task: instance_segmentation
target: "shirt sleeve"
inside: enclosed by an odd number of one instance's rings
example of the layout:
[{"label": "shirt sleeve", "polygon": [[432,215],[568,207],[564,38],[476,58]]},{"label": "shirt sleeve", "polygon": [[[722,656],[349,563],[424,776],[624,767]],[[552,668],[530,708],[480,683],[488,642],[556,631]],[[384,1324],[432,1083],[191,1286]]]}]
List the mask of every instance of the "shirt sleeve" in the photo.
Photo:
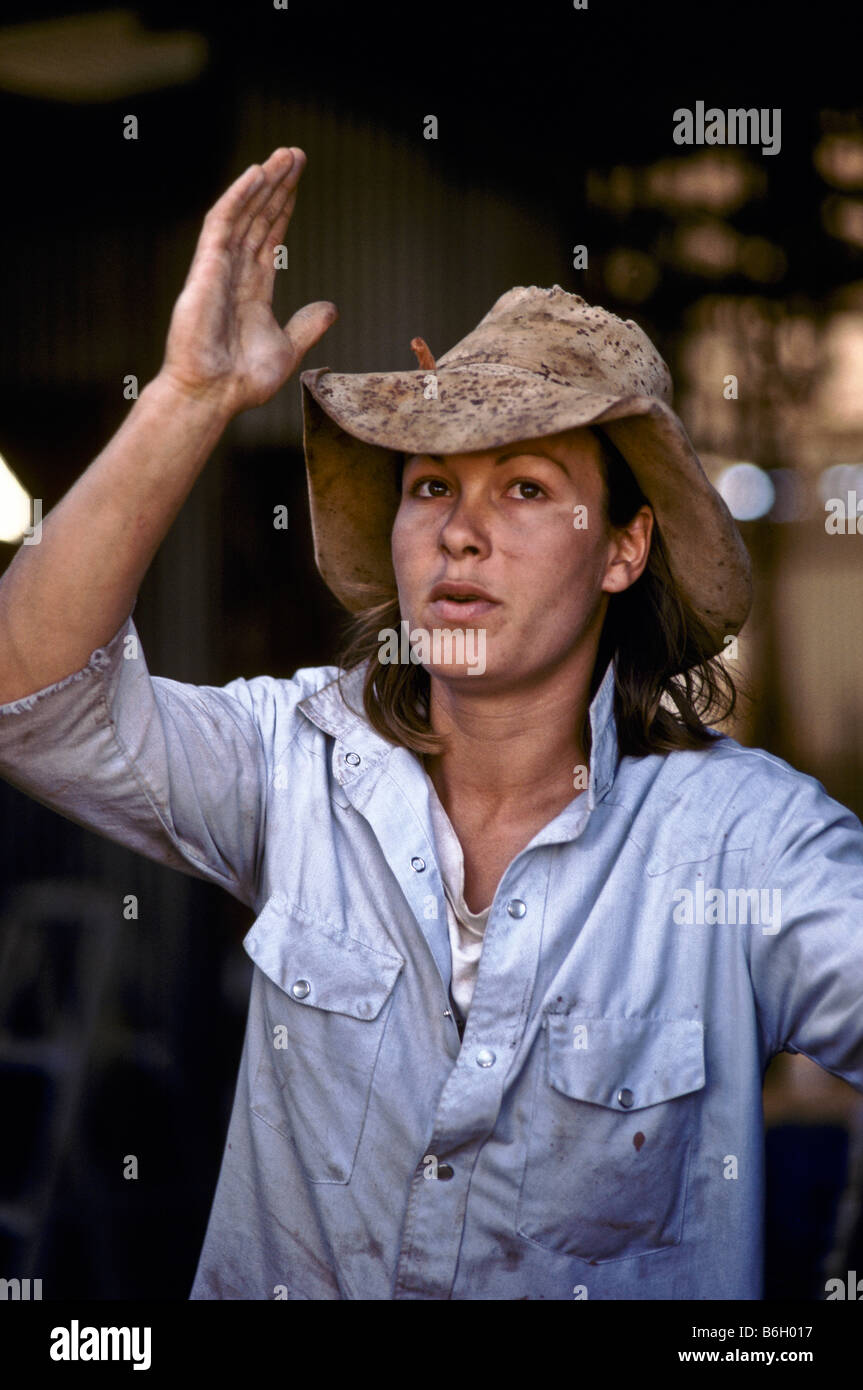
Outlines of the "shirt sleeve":
[{"label": "shirt sleeve", "polygon": [[220,885],[250,907],[254,905],[260,868],[267,786],[267,761],[254,705],[254,683],[239,679],[223,687],[194,686],[150,675],[131,615],[105,647],[94,650],[83,669],[18,701],[0,706],[0,775],[17,788],[71,820],[162,863]]},{"label": "shirt sleeve", "polygon": [[863,1092],[863,826],[850,810],[828,796],[820,782],[796,773],[762,842],[760,856],[753,853],[750,888],[760,890],[763,905],[771,904],[769,925],[761,913],[761,925],[750,925],[750,966],[769,1055],[782,1051],[801,1053]]}]

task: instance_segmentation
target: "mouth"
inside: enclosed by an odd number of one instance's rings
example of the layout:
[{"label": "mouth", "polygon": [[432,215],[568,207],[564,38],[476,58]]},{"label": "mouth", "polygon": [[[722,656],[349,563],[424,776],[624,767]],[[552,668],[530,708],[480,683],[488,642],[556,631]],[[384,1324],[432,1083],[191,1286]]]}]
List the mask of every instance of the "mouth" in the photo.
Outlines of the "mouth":
[{"label": "mouth", "polygon": [[445,621],[466,621],[483,616],[499,605],[498,601],[481,587],[473,586],[467,581],[443,581],[434,586],[430,595],[430,607],[437,617]]}]

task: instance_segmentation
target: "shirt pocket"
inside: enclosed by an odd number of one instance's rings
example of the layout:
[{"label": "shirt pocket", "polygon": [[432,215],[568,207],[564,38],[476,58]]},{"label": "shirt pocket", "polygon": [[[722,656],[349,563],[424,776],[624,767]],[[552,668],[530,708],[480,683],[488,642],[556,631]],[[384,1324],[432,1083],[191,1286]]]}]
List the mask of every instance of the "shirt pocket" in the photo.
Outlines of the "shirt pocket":
[{"label": "shirt pocket", "polygon": [[252,1113],[294,1144],[308,1180],[319,1183],[347,1183],[350,1179],[366,1116],[377,1059],[390,1010],[393,989],[404,962],[403,957],[373,947],[273,895],[243,942],[247,951],[263,974],[263,1017],[266,1034],[249,1096]]},{"label": "shirt pocket", "polygon": [[703,1026],[694,1020],[594,1018],[571,1014],[546,1016],[546,1039],[537,1072],[517,1218],[518,1233],[542,1246],[595,1264],[656,1252],[681,1243],[689,1163],[701,1091],[705,1085]]}]

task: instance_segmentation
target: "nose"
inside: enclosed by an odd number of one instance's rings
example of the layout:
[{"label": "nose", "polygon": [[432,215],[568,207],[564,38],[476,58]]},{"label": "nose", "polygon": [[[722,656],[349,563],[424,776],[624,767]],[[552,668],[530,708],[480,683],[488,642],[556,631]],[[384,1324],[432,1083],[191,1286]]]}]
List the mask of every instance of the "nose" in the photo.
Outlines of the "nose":
[{"label": "nose", "polygon": [[478,555],[486,554],[490,548],[487,513],[480,496],[472,496],[467,489],[462,489],[452,503],[441,525],[439,536],[440,547],[446,553],[454,557],[465,554]]}]

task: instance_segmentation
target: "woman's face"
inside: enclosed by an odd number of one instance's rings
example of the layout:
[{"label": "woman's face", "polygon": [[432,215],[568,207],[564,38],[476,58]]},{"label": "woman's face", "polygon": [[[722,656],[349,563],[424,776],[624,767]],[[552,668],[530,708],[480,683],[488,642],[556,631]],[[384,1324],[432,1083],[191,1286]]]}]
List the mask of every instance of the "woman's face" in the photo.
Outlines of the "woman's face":
[{"label": "woman's face", "polygon": [[[636,579],[646,563],[650,534],[649,508],[634,531],[614,532],[606,523],[599,440],[584,428],[482,451],[447,456],[411,455],[405,459],[401,500],[392,531],[392,552],[402,618],[414,630],[475,629],[475,643],[483,632],[484,668],[475,670],[474,688],[499,688],[550,674],[586,646],[596,649],[610,593],[624,589]],[[421,661],[432,676],[460,681],[470,673],[466,663]],[[444,596],[454,584],[466,595],[480,589],[477,602]]]}]

